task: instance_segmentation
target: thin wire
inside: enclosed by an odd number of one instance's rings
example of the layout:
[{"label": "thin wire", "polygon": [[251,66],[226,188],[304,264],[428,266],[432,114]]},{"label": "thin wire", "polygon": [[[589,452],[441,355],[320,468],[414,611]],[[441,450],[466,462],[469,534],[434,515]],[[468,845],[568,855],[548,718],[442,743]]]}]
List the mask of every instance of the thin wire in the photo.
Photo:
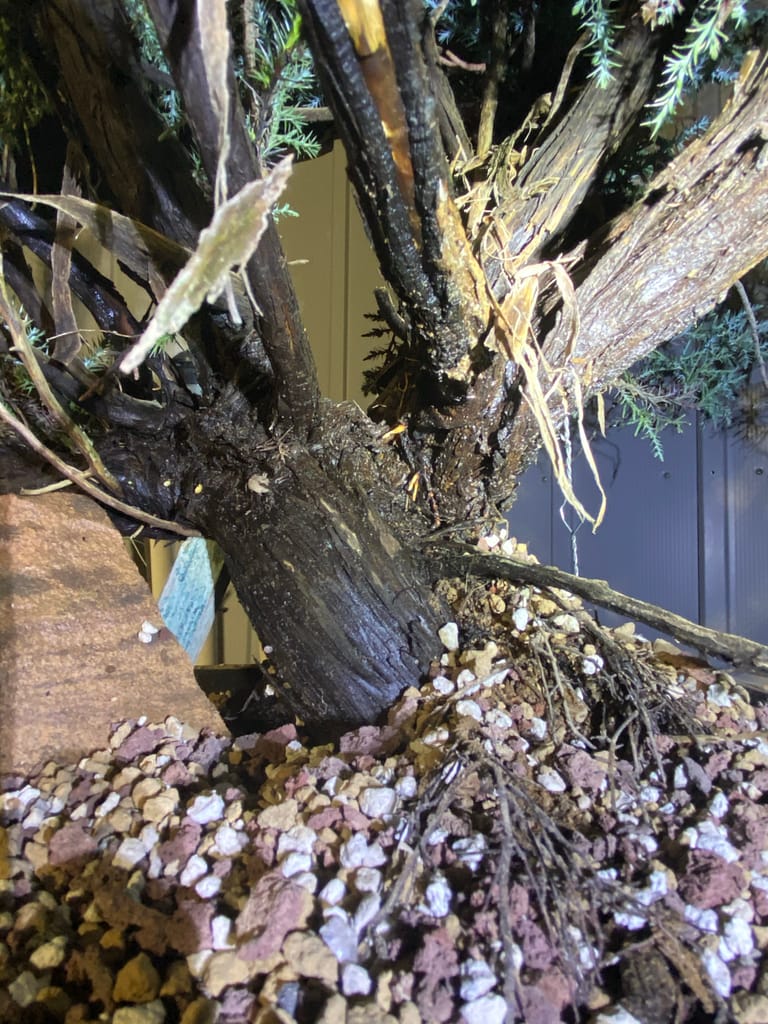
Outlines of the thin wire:
[{"label": "thin wire", "polygon": [[[579,523],[574,528],[569,520],[568,511],[573,515],[575,511],[569,507],[569,502],[565,499],[560,506],[559,511],[561,520],[570,534],[571,559],[572,573],[576,576],[580,576],[579,565],[579,558],[577,538],[577,533],[583,524],[585,517],[578,515]],[[566,414],[563,421],[563,444],[565,455],[565,468],[567,478],[572,491],[573,485],[573,454],[570,417]]]}]

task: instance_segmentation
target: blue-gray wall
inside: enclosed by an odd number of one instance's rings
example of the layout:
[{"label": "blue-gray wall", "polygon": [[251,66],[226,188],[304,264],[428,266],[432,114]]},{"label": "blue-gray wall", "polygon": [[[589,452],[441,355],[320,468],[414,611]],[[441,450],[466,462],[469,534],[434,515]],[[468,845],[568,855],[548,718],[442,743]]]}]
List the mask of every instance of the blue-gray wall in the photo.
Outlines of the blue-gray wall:
[{"label": "blue-gray wall", "polygon": [[[577,531],[580,576],[607,579],[614,588],[664,607],[713,628],[742,634],[768,645],[768,440],[757,443],[741,440],[732,432],[719,432],[691,427],[681,434],[667,433],[663,436],[665,462],[655,459],[647,441],[634,437],[631,429],[614,429],[592,445],[608,499],[606,518],[595,535],[587,523]],[[528,542],[529,549],[541,561],[572,570],[571,537],[558,511],[562,500],[544,454],[522,479],[517,500],[508,516],[512,534]],[[591,508],[598,506],[593,485],[583,458],[577,458],[574,465],[575,493]],[[601,612],[601,620],[612,623],[618,618]]]}]

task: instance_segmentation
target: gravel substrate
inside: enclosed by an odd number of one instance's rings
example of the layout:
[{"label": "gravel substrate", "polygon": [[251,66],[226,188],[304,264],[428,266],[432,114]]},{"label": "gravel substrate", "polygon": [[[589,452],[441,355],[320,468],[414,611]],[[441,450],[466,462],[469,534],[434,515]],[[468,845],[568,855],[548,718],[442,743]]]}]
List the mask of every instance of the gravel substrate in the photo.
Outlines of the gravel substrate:
[{"label": "gravel substrate", "polygon": [[[588,633],[578,603],[526,592],[487,596],[495,615],[504,615],[508,650],[491,641],[463,651],[453,624],[440,632],[447,651],[422,690],[407,689],[384,725],[351,732],[335,745],[305,746],[292,725],[235,740],[194,732],[172,717],[161,723],[123,722],[107,748],[73,765],[46,764],[33,778],[4,778],[0,800],[0,1021],[135,1024],[238,1022],[438,1022],[551,1024],[560,1020],[618,1024],[704,1021],[768,1022],[768,771],[768,710],[751,706],[743,690],[690,659],[663,664],[629,631]],[[611,719],[621,681],[612,669],[623,651],[642,655],[658,690],[648,695],[653,739]],[[533,670],[548,654],[560,676],[557,688],[545,693]],[[675,724],[675,707],[695,726],[684,733]]]}]

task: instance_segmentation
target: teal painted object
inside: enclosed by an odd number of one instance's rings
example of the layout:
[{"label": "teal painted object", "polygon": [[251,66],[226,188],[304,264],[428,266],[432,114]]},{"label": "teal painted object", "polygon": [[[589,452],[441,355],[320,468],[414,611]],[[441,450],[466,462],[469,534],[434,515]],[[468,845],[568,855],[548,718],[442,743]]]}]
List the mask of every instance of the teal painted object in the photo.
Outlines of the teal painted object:
[{"label": "teal painted object", "polygon": [[168,579],[158,602],[160,612],[167,627],[175,636],[194,663],[207,638],[214,621],[214,586],[220,563],[218,559],[212,558],[208,542],[202,538],[189,538],[182,543]]}]

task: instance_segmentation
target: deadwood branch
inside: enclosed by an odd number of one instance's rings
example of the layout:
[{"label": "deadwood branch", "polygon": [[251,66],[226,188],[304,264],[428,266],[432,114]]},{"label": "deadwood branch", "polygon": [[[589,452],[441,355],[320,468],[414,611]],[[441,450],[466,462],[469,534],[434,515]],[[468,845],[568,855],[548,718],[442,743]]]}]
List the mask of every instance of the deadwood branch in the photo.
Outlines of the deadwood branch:
[{"label": "deadwood branch", "polygon": [[709,655],[722,658],[737,666],[749,666],[759,671],[768,672],[768,647],[739,636],[721,632],[701,626],[658,606],[631,597],[611,588],[606,581],[579,577],[555,567],[535,564],[514,557],[482,553],[467,544],[427,544],[426,550],[432,562],[443,576],[461,577],[471,575],[486,579],[506,579],[539,587],[565,590],[599,606],[640,621]]}]

